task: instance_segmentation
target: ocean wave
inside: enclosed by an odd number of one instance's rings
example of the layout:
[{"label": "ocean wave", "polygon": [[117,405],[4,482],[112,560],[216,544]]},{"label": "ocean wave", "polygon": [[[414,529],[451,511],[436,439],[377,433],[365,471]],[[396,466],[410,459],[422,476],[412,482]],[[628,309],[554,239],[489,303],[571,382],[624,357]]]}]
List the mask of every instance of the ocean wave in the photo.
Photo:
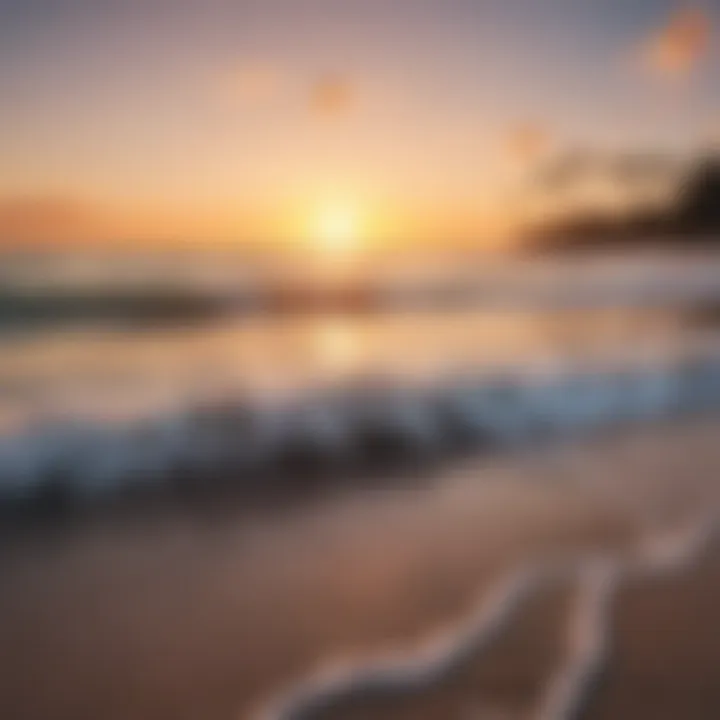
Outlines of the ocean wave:
[{"label": "ocean wave", "polygon": [[340,478],[371,478],[380,472],[406,466],[433,467],[434,463],[463,453],[512,448],[532,442],[577,436],[597,429],[720,409],[720,347],[697,349],[692,356],[647,358],[617,362],[611,367],[524,367],[501,374],[469,373],[413,384],[372,378],[339,387],[272,399],[243,396],[196,404],[133,422],[57,421],[32,427],[0,439],[0,505],[31,505],[51,500],[70,505],[102,502],[128,493],[182,490],[209,490],[220,485],[259,495],[286,490],[302,491],[317,480],[330,481]]},{"label": "ocean wave", "polygon": [[502,309],[675,308],[714,308],[720,300],[720,258],[716,253],[678,256],[653,254],[578,258],[559,257],[542,260],[518,257],[508,260],[429,263],[413,272],[395,265],[359,267],[340,281],[310,268],[270,273],[231,258],[187,257],[176,267],[172,257],[107,257],[63,260],[59,257],[21,262],[4,256],[0,273],[0,327],[28,324],[177,322],[212,319],[221,316],[316,314],[320,313],[415,312],[480,308],[490,311]]},{"label": "ocean wave", "polygon": [[192,320],[205,320],[241,311],[249,300],[243,297],[230,298],[219,293],[202,292],[185,289],[155,287],[113,290],[58,290],[30,291],[16,288],[0,287],[0,327],[22,328],[80,323],[107,324],[125,323],[142,324],[185,322]]}]

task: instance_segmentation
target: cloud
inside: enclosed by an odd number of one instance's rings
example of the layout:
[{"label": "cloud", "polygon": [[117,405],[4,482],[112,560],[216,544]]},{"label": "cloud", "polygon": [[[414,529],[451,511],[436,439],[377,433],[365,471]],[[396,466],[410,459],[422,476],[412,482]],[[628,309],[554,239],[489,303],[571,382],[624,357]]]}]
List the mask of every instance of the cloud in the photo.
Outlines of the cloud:
[{"label": "cloud", "polygon": [[512,127],[506,132],[503,144],[506,155],[510,160],[526,165],[534,163],[547,151],[551,144],[550,134],[547,129],[538,123],[530,122],[523,122]]},{"label": "cloud", "polygon": [[19,242],[48,242],[85,239],[92,236],[102,223],[99,211],[75,199],[67,197],[38,195],[34,196],[12,197],[0,198],[0,242],[8,243]]},{"label": "cloud", "polygon": [[548,161],[541,169],[537,177],[540,184],[546,190],[564,192],[599,184],[627,188],[651,187],[670,181],[676,177],[680,164],[677,157],[658,151],[625,151],[607,152],[576,148],[559,153]]},{"label": "cloud", "polygon": [[712,152],[716,152],[720,151],[720,121],[714,119],[706,123],[705,127],[700,129],[698,133],[698,143],[701,150]]},{"label": "cloud", "polygon": [[712,31],[712,21],[706,13],[698,9],[684,9],[675,13],[663,27],[654,33],[643,45],[641,54],[644,66],[662,77],[683,77],[691,73],[706,58],[710,46]]},{"label": "cloud", "polygon": [[630,152],[616,156],[610,167],[610,172],[619,182],[636,183],[652,182],[666,179],[673,176],[678,171],[678,161],[668,154],[661,152]]},{"label": "cloud", "polygon": [[265,62],[248,62],[237,66],[224,73],[216,83],[217,93],[225,100],[231,103],[253,108],[268,106],[277,101],[282,95],[286,88],[287,80],[286,75],[281,68],[273,64]]},{"label": "cloud", "polygon": [[300,97],[308,110],[316,117],[333,119],[346,116],[354,110],[358,103],[358,89],[355,81],[338,73],[321,75],[313,79],[305,77],[289,68],[269,62],[247,62],[237,63],[216,77],[213,85],[216,97],[226,104],[252,109],[265,108],[276,105],[282,100]]},{"label": "cloud", "polygon": [[598,172],[599,159],[596,154],[586,149],[574,148],[556,154],[541,170],[538,177],[540,184],[548,190],[564,190],[583,182]]},{"label": "cloud", "polygon": [[320,117],[335,118],[350,114],[357,107],[358,95],[357,86],[353,81],[340,75],[328,75],[319,79],[312,84],[310,90],[310,107],[313,112]]}]

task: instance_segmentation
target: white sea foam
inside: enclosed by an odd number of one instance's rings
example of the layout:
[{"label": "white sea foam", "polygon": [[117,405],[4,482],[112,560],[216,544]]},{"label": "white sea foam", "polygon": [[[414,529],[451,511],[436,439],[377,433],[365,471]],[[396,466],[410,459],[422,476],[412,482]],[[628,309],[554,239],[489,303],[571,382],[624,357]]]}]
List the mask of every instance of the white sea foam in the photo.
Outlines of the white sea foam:
[{"label": "white sea foam", "polygon": [[613,611],[618,592],[629,578],[654,577],[686,571],[700,558],[718,531],[718,520],[713,516],[697,518],[679,531],[663,532],[642,539],[624,555],[586,555],[574,561],[530,565],[511,572],[487,593],[482,594],[465,616],[453,625],[432,635],[423,645],[404,650],[393,649],[376,656],[355,661],[333,662],[271,698],[252,715],[255,720],[308,720],[357,700],[372,697],[394,698],[428,691],[469,662],[479,662],[491,651],[497,638],[509,628],[529,602],[540,593],[555,586],[561,578],[574,580],[577,588],[574,610],[568,619],[566,658],[556,673],[551,676],[532,714],[533,720],[578,720],[593,701],[604,671],[612,661]]},{"label": "white sea foam", "polygon": [[220,481],[260,491],[302,474],[330,471],[347,474],[370,467],[452,456],[458,449],[483,450],[507,447],[551,437],[565,437],[625,423],[672,417],[676,414],[720,410],[720,349],[709,346],[692,354],[616,363],[611,367],[564,367],[540,372],[530,367],[496,376],[486,372],[413,385],[367,381],[334,390],[260,401],[242,397],[189,407],[148,420],[115,424],[69,422],[48,425],[0,440],[0,501],[31,501],[39,496],[60,495],[68,502],[92,501],[146,486],[171,489],[178,484],[204,486]]}]

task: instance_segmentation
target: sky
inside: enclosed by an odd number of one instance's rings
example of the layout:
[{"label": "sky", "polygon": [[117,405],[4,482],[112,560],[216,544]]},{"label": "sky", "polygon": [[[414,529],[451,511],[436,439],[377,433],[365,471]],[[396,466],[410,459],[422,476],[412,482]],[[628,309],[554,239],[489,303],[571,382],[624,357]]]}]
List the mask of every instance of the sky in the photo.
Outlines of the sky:
[{"label": "sky", "polygon": [[93,241],[267,243],[332,243],[493,242],[523,214],[528,176],[545,157],[579,148],[608,153],[635,151],[687,152],[701,142],[720,136],[720,60],[714,32],[720,19],[720,0],[691,5],[673,0],[0,0],[0,241],[12,243]]}]

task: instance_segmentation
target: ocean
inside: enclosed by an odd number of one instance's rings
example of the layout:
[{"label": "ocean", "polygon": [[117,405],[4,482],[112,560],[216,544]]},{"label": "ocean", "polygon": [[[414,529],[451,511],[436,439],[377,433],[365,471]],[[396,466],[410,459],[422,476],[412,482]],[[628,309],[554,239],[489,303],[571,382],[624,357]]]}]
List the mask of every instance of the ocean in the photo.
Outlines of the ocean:
[{"label": "ocean", "polygon": [[245,262],[196,258],[181,272],[166,257],[157,259],[151,276],[145,258],[5,266],[0,319],[0,507],[3,589],[0,595],[0,706],[4,717],[43,718],[368,718],[445,720],[452,718],[674,718],[717,716],[718,646],[712,631],[720,585],[717,565],[720,378],[720,257],[635,256],[454,263],[354,279],[353,292],[326,281],[269,277]]},{"label": "ocean", "polygon": [[234,477],[238,485],[274,484],[269,480],[301,469],[331,475],[386,458],[396,461],[490,447],[510,448],[539,438],[563,436],[613,424],[711,410],[720,405],[720,328],[715,317],[720,297],[720,255],[627,254],[609,257],[430,260],[412,265],[367,265],[341,284],[325,267],[321,275],[305,267],[276,270],[237,255],[190,254],[13,254],[4,258],[0,281],[0,501],[30,503],[48,494],[79,502],[105,500],[136,486],[173,486],[180,477],[198,487]]}]

